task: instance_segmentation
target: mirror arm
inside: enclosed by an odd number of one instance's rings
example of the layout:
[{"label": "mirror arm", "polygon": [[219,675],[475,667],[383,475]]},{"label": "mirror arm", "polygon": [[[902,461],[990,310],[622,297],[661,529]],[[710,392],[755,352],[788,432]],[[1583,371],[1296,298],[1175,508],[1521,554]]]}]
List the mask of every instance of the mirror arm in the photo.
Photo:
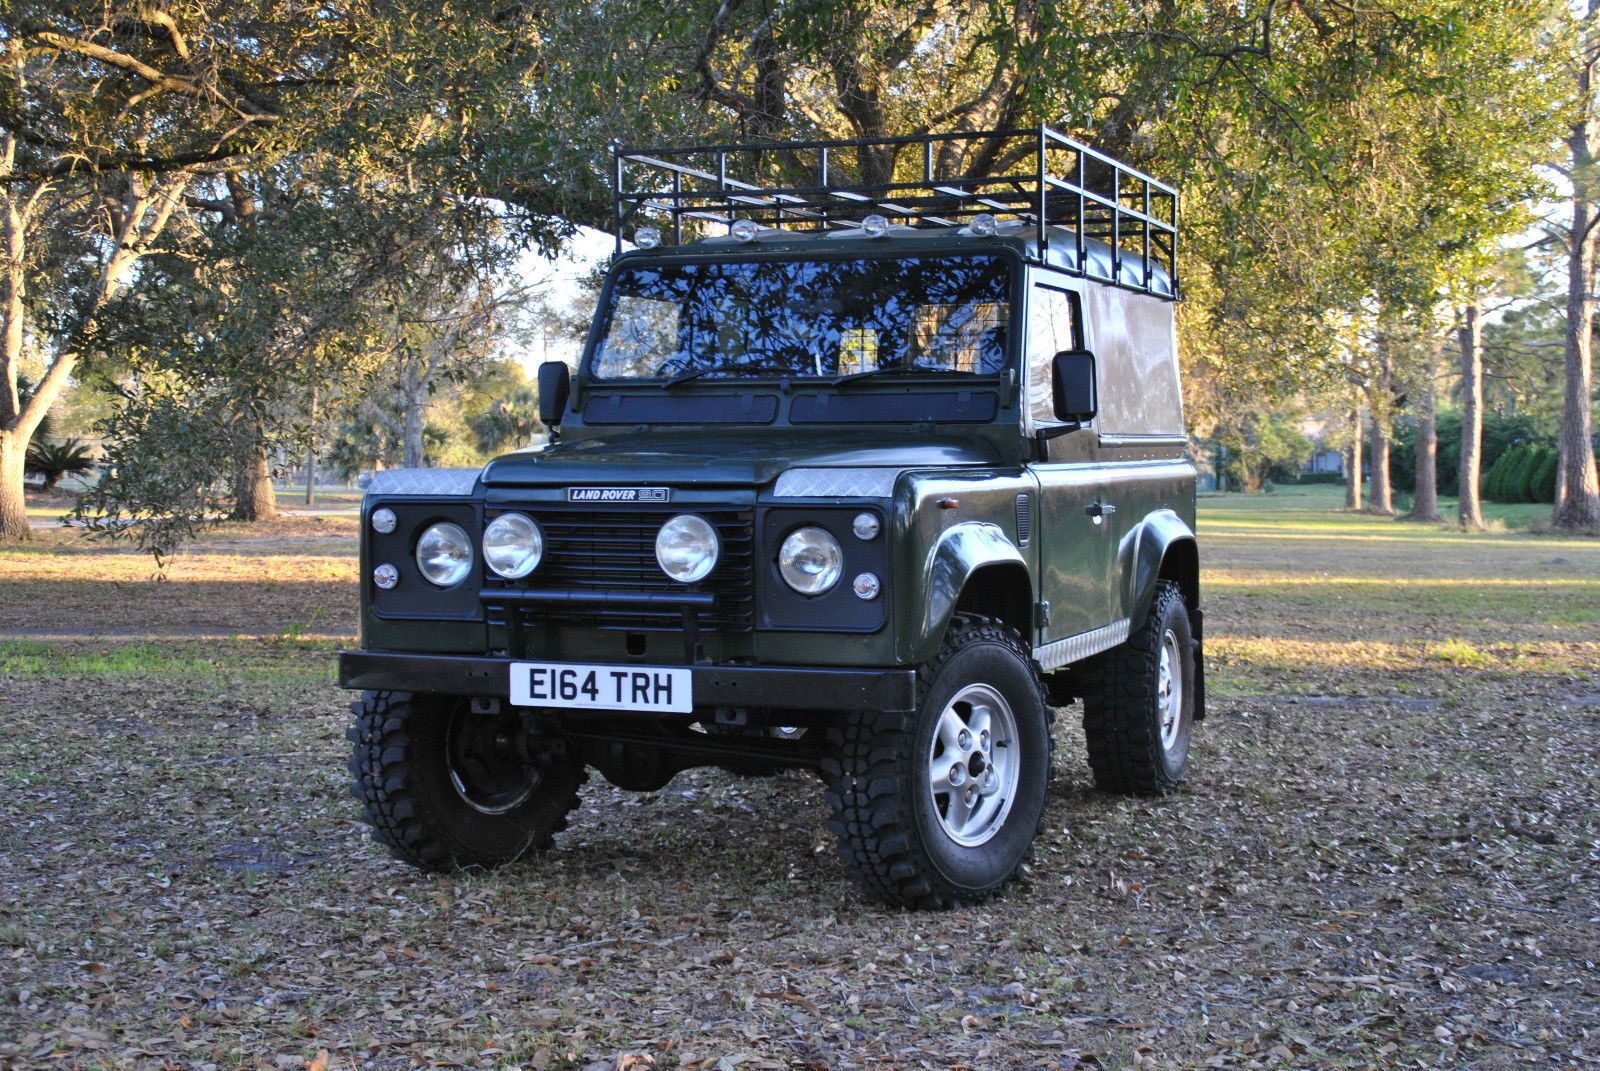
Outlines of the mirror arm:
[{"label": "mirror arm", "polygon": [[1086,425],[1081,421],[1070,421],[1060,424],[1045,428],[1036,429],[1034,435],[1036,444],[1040,457],[1047,456],[1048,445],[1049,441],[1074,431],[1080,430]]}]

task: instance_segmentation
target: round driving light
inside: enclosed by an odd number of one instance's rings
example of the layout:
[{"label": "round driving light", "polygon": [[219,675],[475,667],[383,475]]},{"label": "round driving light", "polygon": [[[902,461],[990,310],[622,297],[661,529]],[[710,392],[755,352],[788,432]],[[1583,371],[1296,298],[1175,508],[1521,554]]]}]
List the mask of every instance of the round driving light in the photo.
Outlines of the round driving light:
[{"label": "round driving light", "polygon": [[635,234],[635,245],[641,249],[655,249],[661,244],[662,236],[660,230],[654,227],[645,226],[638,229]]},{"label": "round driving light", "polygon": [[870,600],[876,598],[881,590],[881,584],[879,578],[874,573],[866,572],[858,575],[854,580],[852,586],[855,595],[862,600]]},{"label": "round driving light", "polygon": [[379,589],[388,590],[393,588],[398,584],[399,576],[397,568],[389,563],[377,565],[373,571],[373,582]]},{"label": "round driving light", "polygon": [[738,219],[731,226],[731,233],[734,238],[742,242],[752,241],[757,235],[759,226],[751,219]]},{"label": "round driving light", "polygon": [[852,522],[852,530],[856,537],[864,541],[874,539],[880,530],[880,521],[874,513],[864,512],[855,516]]},{"label": "round driving light", "polygon": [[882,238],[889,232],[889,221],[881,214],[870,214],[863,219],[861,226],[863,233],[870,238]]},{"label": "round driving light", "polygon": [[428,581],[440,587],[451,587],[465,579],[471,569],[473,560],[473,548],[471,540],[466,531],[456,524],[444,522],[432,525],[424,531],[417,544],[416,557],[419,569]]},{"label": "round driving light", "polygon": [[969,233],[975,236],[986,237],[994,235],[997,230],[997,220],[994,215],[987,213],[982,213],[973,217],[968,226]]},{"label": "round driving light", "polygon": [[795,530],[782,543],[778,557],[779,571],[786,583],[797,592],[806,595],[819,595],[831,589],[837,582],[842,572],[843,556],[839,543],[830,532],[818,527],[808,526]]},{"label": "round driving light", "polygon": [[372,513],[370,520],[373,530],[381,534],[388,534],[394,532],[397,526],[397,515],[389,508],[379,508]]},{"label": "round driving light", "polygon": [[542,559],[543,539],[538,525],[531,519],[519,513],[508,513],[497,517],[486,527],[483,538],[483,554],[488,567],[499,575],[508,579],[518,579],[526,576],[536,568]]},{"label": "round driving light", "polygon": [[711,572],[717,562],[720,546],[717,534],[713,526],[701,517],[685,514],[674,517],[663,525],[656,538],[655,551],[658,564],[669,577],[683,583],[691,583],[701,580]]}]

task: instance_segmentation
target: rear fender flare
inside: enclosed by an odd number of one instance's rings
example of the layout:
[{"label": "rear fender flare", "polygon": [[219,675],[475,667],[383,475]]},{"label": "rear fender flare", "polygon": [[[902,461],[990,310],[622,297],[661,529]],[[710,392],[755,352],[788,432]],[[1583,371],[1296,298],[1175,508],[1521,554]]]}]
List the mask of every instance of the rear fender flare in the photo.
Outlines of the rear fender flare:
[{"label": "rear fender flare", "polygon": [[[1132,567],[1129,571],[1131,586],[1125,604],[1129,610],[1129,618],[1135,628],[1148,614],[1167,556],[1174,551],[1197,558],[1197,540],[1194,532],[1185,521],[1173,511],[1164,509],[1150,513],[1131,533]],[[1181,577],[1179,581],[1191,611],[1198,611],[1198,577],[1193,575]]]}]

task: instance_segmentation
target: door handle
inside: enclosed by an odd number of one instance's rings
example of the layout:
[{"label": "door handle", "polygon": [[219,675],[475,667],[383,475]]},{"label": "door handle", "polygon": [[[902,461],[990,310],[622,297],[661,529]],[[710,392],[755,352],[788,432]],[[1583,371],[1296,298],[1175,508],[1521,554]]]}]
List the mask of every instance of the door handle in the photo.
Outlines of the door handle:
[{"label": "door handle", "polygon": [[1116,509],[1115,505],[1108,502],[1096,501],[1086,505],[1086,513],[1097,522],[1106,517],[1115,513]]}]

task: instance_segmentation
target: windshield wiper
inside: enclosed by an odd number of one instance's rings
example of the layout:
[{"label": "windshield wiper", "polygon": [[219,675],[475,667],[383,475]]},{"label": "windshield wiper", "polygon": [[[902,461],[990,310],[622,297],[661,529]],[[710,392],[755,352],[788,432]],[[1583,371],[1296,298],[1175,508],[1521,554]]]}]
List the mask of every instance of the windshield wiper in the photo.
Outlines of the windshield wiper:
[{"label": "windshield wiper", "polygon": [[701,377],[719,369],[718,365],[710,364],[680,373],[666,382],[663,389],[671,389],[682,384]]},{"label": "windshield wiper", "polygon": [[890,375],[905,375],[914,374],[970,377],[975,374],[954,369],[932,368],[901,365],[888,365],[839,377],[829,382],[829,386],[838,389],[848,387],[875,377]]},{"label": "windshield wiper", "polygon": [[727,377],[730,382],[740,379],[743,373],[776,373],[791,378],[796,374],[791,367],[772,364],[758,365],[732,365],[711,364],[683,372],[666,382],[662,388],[668,390],[714,372],[732,373]]}]

